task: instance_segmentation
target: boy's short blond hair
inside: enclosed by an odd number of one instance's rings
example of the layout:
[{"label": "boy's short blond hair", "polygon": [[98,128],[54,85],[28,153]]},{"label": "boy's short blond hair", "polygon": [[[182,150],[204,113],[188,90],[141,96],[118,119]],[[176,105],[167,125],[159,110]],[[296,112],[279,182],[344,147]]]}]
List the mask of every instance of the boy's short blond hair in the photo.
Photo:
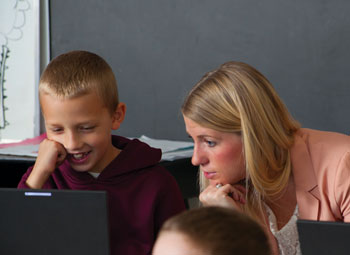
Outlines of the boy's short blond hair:
[{"label": "boy's short blond hair", "polygon": [[70,51],[55,58],[48,64],[41,76],[39,84],[39,95],[44,93],[56,96],[63,99],[74,98],[92,92],[96,92],[110,112],[114,113],[119,103],[117,85],[115,77],[111,68],[105,60],[99,56],[93,53],[85,51]]}]

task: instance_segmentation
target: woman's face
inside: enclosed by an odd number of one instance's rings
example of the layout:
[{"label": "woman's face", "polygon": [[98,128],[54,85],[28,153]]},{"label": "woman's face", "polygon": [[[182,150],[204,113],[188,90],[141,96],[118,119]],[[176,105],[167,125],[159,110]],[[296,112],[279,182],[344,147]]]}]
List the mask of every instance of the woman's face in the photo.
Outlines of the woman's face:
[{"label": "woman's face", "polygon": [[242,151],[243,147],[240,134],[220,132],[212,129],[200,126],[199,124],[184,116],[185,123],[187,132],[194,142],[194,150],[192,158],[192,164],[200,167],[200,169],[209,181],[210,185],[215,185],[219,183],[224,184],[235,184],[244,179],[245,177],[245,170],[243,153]]}]

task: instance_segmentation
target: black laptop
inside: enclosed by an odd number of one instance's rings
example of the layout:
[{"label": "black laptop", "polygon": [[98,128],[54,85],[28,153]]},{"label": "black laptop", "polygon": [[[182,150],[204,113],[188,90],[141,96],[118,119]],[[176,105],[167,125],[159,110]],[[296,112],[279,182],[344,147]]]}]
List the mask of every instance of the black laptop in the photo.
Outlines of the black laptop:
[{"label": "black laptop", "polygon": [[78,254],[91,255],[109,255],[109,235],[107,201],[107,194],[103,191],[84,191],[62,190],[34,190],[12,189],[1,188],[0,191],[0,254],[9,255],[21,255],[25,254],[46,255],[74,255]]},{"label": "black laptop", "polygon": [[297,226],[298,230],[301,249],[301,253],[304,255],[341,255],[350,254],[350,223],[336,222],[315,221],[303,220],[297,220]]}]

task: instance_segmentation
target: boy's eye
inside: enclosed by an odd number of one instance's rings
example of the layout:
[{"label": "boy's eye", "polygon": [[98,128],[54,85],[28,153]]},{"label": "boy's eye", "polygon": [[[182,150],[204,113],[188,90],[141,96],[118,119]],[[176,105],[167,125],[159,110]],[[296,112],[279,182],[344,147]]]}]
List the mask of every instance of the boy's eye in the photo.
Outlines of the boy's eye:
[{"label": "boy's eye", "polygon": [[93,129],[95,127],[93,126],[83,126],[82,128],[81,126],[81,130],[88,131]]},{"label": "boy's eye", "polygon": [[60,128],[51,128],[51,131],[56,133],[59,132],[60,132],[64,129]]}]

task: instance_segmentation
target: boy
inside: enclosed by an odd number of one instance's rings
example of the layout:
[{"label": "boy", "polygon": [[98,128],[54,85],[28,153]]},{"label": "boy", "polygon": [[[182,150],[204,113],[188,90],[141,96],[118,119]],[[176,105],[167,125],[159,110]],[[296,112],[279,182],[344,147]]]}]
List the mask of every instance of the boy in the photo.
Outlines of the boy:
[{"label": "boy", "polygon": [[109,65],[100,57],[95,54],[84,51],[73,51],[61,55],[51,61],[42,74],[39,85],[39,97],[47,134],[47,138],[40,145],[37,159],[33,167],[29,168],[20,181],[18,188],[49,189],[99,190],[107,190],[109,199],[109,213],[111,254],[150,254],[158,231],[164,221],[171,216],[180,212],[185,209],[184,201],[175,180],[165,169],[158,165],[161,155],[161,151],[150,147],[136,139],[132,140],[119,136],[111,135],[111,130],[118,130],[125,116],[126,106],[118,100],[117,85],[114,75]]}]

